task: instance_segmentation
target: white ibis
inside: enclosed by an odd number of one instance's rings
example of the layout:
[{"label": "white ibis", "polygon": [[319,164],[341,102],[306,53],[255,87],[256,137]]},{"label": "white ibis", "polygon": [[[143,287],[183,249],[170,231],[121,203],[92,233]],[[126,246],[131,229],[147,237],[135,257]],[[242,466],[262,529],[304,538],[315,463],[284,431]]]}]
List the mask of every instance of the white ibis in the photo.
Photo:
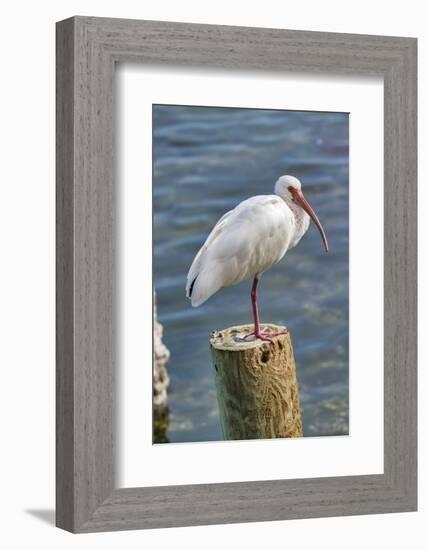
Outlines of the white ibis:
[{"label": "white ibis", "polygon": [[253,335],[258,339],[271,341],[271,338],[287,332],[287,328],[278,332],[269,332],[261,328],[257,304],[257,287],[260,275],[279,262],[290,249],[296,246],[308,229],[311,218],[319,230],[326,252],[328,252],[328,242],[322,226],[317,216],[303,195],[300,182],[295,176],[283,175],[276,182],[273,195],[258,195],[245,200],[220,218],[194,259],[187,276],[186,294],[195,308],[200,305],[221,288],[234,285],[248,278],[253,277],[251,297],[254,325]]}]

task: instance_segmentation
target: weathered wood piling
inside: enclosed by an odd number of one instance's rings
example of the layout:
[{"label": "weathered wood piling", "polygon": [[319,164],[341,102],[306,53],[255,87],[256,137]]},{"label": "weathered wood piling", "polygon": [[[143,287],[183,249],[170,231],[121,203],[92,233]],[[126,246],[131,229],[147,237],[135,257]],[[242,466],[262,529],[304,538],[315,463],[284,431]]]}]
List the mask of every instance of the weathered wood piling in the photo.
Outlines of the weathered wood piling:
[{"label": "weathered wood piling", "polygon": [[169,410],[167,404],[167,390],[169,383],[169,378],[166,366],[170,356],[170,352],[162,341],[163,327],[157,320],[156,297],[155,292],[153,295],[153,388],[153,443],[164,443],[169,441],[166,434],[169,423]]},{"label": "weathered wood piling", "polygon": [[[254,339],[254,337],[245,338],[253,329],[253,325],[244,325],[213,332],[210,341],[221,423],[225,440],[259,439],[301,437],[303,433],[301,417],[299,391],[290,333],[274,337],[272,343]],[[284,328],[275,325],[265,324],[262,326],[276,332]]]}]

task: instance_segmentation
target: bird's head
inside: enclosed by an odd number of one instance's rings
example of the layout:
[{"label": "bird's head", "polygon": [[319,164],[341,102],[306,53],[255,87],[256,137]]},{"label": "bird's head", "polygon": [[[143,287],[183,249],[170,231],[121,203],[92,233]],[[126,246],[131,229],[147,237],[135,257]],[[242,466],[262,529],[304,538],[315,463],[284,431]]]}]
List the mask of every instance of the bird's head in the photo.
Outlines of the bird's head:
[{"label": "bird's head", "polygon": [[304,210],[310,217],[319,230],[324,246],[326,253],[329,249],[328,242],[323,228],[317,216],[312,208],[303,195],[301,183],[296,177],[288,175],[282,175],[277,181],[275,185],[275,193],[287,202],[291,202],[296,204]]}]

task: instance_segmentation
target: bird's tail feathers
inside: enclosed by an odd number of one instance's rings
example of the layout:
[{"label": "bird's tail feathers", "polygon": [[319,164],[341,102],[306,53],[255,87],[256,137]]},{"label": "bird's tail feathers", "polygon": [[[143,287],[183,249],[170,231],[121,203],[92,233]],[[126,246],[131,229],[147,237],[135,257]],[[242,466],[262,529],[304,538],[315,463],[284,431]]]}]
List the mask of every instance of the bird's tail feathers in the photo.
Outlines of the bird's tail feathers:
[{"label": "bird's tail feathers", "polygon": [[206,301],[216,292],[221,288],[221,284],[216,269],[207,269],[205,268],[193,278],[193,280],[188,282],[186,295],[190,298],[193,307],[197,307]]}]

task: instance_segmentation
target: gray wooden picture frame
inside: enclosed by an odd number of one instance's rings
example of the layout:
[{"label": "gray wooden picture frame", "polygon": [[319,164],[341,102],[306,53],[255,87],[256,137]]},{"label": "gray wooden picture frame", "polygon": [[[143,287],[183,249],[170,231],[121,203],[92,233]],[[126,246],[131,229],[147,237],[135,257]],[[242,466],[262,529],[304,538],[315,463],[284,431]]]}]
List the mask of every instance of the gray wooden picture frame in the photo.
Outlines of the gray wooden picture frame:
[{"label": "gray wooden picture frame", "polygon": [[[85,532],[243,522],[346,515],[412,511],[417,509],[416,262],[416,169],[417,159],[416,110],[416,38],[359,35],[83,17],[74,17],[57,23],[57,394],[56,499],[58,527],[74,532]],[[114,70],[117,62],[211,67],[252,71],[329,73],[382,76],[384,80],[384,293],[384,473],[376,475],[117,489],[114,484],[115,452],[115,299]]]}]

